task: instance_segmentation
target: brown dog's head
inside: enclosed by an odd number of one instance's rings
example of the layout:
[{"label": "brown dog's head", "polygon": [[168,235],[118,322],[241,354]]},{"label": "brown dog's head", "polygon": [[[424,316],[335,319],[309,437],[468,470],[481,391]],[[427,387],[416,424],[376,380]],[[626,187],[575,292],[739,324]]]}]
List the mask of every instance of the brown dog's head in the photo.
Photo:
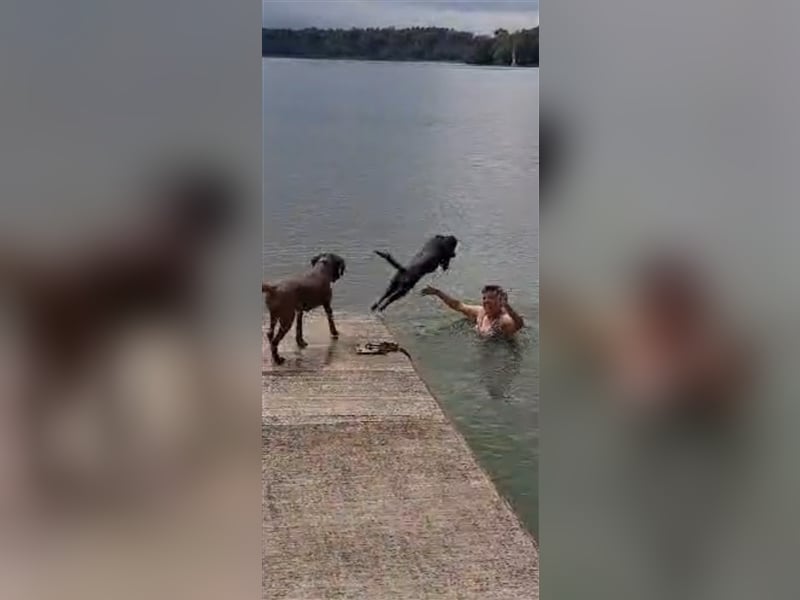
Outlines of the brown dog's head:
[{"label": "brown dog's head", "polygon": [[345,260],[337,254],[331,253],[321,253],[311,259],[311,265],[317,268],[324,270],[331,280],[335,282],[344,274],[346,266]]},{"label": "brown dog's head", "polygon": [[165,169],[153,178],[152,191],[156,201],[161,203],[159,210],[170,226],[174,227],[178,236],[184,236],[185,241],[209,241],[229,232],[238,220],[241,196],[237,183],[230,174],[214,165],[198,164],[188,164]]}]

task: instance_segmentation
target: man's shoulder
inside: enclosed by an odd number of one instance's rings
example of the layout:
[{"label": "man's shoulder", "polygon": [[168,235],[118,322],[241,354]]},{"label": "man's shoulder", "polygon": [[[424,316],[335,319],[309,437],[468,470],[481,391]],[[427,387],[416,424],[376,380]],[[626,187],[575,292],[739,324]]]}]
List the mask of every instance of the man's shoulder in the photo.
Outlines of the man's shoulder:
[{"label": "man's shoulder", "polygon": [[516,323],[512,317],[508,313],[504,313],[501,317],[501,324],[506,331],[515,332],[518,328]]}]

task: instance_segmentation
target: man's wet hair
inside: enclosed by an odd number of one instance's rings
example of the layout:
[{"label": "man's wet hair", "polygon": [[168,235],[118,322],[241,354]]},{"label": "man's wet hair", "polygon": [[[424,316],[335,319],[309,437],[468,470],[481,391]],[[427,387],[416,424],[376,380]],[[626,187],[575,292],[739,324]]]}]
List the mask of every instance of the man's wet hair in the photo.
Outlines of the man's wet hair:
[{"label": "man's wet hair", "polygon": [[495,292],[493,293],[499,293],[503,291],[503,289],[501,286],[494,284],[488,284],[483,287],[481,293],[483,294]]}]

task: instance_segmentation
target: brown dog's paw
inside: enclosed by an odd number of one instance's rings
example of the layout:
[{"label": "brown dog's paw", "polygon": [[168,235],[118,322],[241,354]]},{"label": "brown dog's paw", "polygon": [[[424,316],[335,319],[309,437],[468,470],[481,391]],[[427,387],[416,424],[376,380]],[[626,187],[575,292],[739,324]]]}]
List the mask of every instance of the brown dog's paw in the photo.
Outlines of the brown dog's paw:
[{"label": "brown dog's paw", "polygon": [[331,332],[331,338],[334,339],[338,339],[339,337],[339,336],[338,332]]}]

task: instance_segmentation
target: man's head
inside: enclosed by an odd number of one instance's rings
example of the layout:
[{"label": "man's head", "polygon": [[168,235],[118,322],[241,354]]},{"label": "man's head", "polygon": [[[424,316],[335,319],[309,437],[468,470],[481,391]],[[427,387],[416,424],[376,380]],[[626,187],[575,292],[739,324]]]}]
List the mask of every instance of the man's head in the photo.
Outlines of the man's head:
[{"label": "man's head", "polygon": [[648,316],[668,327],[677,327],[694,324],[703,320],[706,314],[708,300],[703,279],[695,264],[680,255],[663,253],[651,256],[643,261],[637,273],[637,287],[641,304]]},{"label": "man's head", "polygon": [[491,285],[485,285],[482,290],[482,305],[485,312],[489,317],[495,317],[501,314],[504,306],[505,292],[501,286],[489,284]]}]

